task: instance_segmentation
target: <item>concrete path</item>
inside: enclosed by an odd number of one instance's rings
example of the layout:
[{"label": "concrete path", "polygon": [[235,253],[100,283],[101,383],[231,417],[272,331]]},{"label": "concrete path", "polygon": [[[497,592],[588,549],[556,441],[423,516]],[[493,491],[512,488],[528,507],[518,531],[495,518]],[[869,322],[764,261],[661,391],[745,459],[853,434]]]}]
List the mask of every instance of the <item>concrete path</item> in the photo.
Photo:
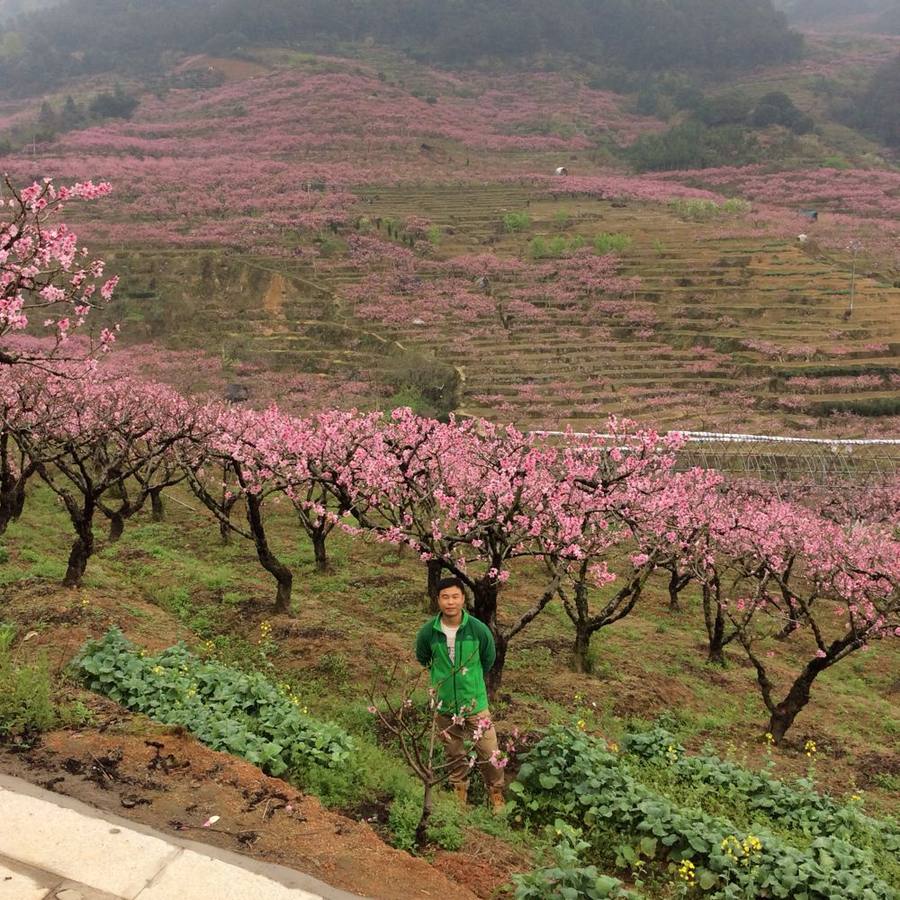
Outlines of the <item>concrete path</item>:
[{"label": "concrete path", "polygon": [[196,842],[177,839],[10,776],[0,775],[0,900],[354,900],[355,896],[328,886],[310,876],[282,866],[258,862],[243,856]]}]

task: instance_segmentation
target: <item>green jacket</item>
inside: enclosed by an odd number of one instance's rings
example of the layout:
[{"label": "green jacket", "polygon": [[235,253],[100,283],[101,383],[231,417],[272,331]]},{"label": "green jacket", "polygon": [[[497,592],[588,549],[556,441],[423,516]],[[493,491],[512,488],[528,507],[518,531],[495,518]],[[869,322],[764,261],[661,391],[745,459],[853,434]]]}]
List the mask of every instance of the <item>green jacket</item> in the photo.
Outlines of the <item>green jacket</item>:
[{"label": "green jacket", "polygon": [[474,715],[486,709],[488,704],[484,675],[493,666],[496,654],[494,639],[486,625],[463,609],[461,624],[457,632],[455,646],[455,664],[450,661],[446,638],[441,628],[441,614],[428,620],[417,633],[415,648],[416,656],[421,664],[430,669],[431,685],[436,689],[441,711],[448,715],[458,713],[461,707],[466,706],[466,715]]}]

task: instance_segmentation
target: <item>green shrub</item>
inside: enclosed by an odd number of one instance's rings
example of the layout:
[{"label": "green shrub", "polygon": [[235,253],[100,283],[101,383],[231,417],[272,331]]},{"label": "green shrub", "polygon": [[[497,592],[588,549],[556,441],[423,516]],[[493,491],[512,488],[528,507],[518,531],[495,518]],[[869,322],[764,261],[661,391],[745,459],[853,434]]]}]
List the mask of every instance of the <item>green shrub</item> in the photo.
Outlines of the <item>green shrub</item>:
[{"label": "green shrub", "polygon": [[539,235],[533,238],[530,244],[529,251],[532,258],[537,259],[556,259],[571,254],[584,247],[586,241],[580,234],[570,238],[559,235],[547,240]]},{"label": "green shrub", "polygon": [[114,626],[99,640],[88,641],[74,662],[87,686],[134,710],[139,711],[162,723],[184,725],[204,744],[242,757],[275,776],[302,770],[312,765],[335,769],[346,764],[354,748],[351,737],[335,725],[319,721],[302,711],[297,701],[258,673],[248,673],[213,662],[206,662],[191,654],[182,643],[151,656],[145,656]]},{"label": "green shrub", "polygon": [[798,134],[806,134],[813,130],[814,122],[812,118],[797,108],[791,98],[783,92],[775,91],[767,94],[760,98],[748,119],[753,126],[764,128],[773,125],[779,125],[788,128]]},{"label": "green shrub", "polygon": [[548,246],[548,256],[552,258],[558,258],[564,255],[568,246],[568,240],[563,236],[557,236],[550,239]]},{"label": "green shrub", "polygon": [[504,230],[511,233],[523,231],[529,228],[531,224],[531,218],[526,212],[510,212],[505,214],[502,219]]},{"label": "green shrub", "polygon": [[[427,839],[430,843],[447,850],[459,850],[463,843],[462,811],[458,803],[452,798],[439,796],[436,799],[426,833]],[[394,846],[412,852],[416,847],[415,833],[422,814],[422,798],[420,789],[418,796],[414,793],[402,793],[395,798],[389,810],[388,825],[392,833]]]},{"label": "green shrub", "polygon": [[631,237],[622,233],[604,233],[598,235],[594,240],[594,248],[597,253],[604,254],[615,252],[623,252],[631,245],[632,241]]},{"label": "green shrub", "polygon": [[25,740],[60,723],[60,716],[53,701],[49,667],[45,659],[31,664],[19,664],[14,658],[11,648],[17,630],[12,625],[0,624],[0,741],[10,739]]},{"label": "green shrub", "polygon": [[440,418],[445,417],[459,405],[459,394],[461,383],[459,371],[450,363],[414,351],[405,351],[386,358],[379,379],[391,386],[396,393],[392,400],[402,401],[398,403],[388,401],[387,405],[392,408],[396,405],[409,405],[419,414]]},{"label": "green shrub", "polygon": [[742,125],[731,124],[714,127],[707,127],[697,121],[688,121],[673,127],[666,132],[642,135],[624,151],[624,155],[640,172],[700,168],[729,165],[744,165],[756,161],[762,151],[754,133]]},{"label": "green shrub", "polygon": [[590,845],[581,838],[581,832],[558,819],[553,826],[545,829],[551,837],[555,835],[557,839],[554,849],[556,865],[542,868],[526,874],[513,875],[512,879],[515,886],[515,900],[601,900],[605,898],[639,898],[638,894],[624,889],[619,879],[598,873],[596,866],[584,866],[581,861],[581,855]]}]

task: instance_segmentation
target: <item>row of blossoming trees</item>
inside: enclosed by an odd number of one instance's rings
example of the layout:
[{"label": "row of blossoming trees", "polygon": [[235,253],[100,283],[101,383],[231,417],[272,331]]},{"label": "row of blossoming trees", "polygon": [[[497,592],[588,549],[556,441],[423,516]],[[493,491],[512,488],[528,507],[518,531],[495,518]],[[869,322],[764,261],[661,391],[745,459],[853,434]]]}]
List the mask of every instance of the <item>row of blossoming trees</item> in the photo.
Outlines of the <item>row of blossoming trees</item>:
[{"label": "row of blossoming trees", "polygon": [[[260,412],[217,404],[198,405],[159,385],[66,370],[52,372],[25,366],[6,367],[0,394],[0,531],[26,509],[26,483],[37,477],[61,498],[75,532],[64,584],[79,585],[94,549],[97,520],[109,520],[109,541],[118,540],[129,519],[148,504],[161,517],[163,492],[181,482],[217,519],[223,536],[241,535],[253,543],[260,563],[276,582],[276,609],[290,609],[292,571],[279,557],[267,534],[274,505],[289,502],[314,548],[318,568],[327,568],[327,537],[334,528],[413,548],[425,563],[431,583],[446,570],[461,578],[471,591],[474,614],[491,628],[498,646],[497,664],[488,677],[493,692],[499,687],[510,643],[551,603],[559,601],[572,623],[574,668],[586,668],[592,635],[628,615],[642,600],[652,574],[664,574],[673,606],[693,584],[703,611],[710,660],[721,661],[729,643],[742,648],[755,669],[762,698],[771,715],[768,729],[779,741],[807,701],[816,676],[876,639],[900,635],[900,544],[887,523],[835,521],[819,510],[778,498],[758,486],[731,484],[709,470],[675,471],[681,437],[641,429],[626,420],[608,422],[609,437],[573,438],[554,445],[484,420],[437,422],[400,408],[392,414],[327,411],[301,420],[273,408]],[[791,641],[805,659],[785,693],[779,694],[769,667],[772,640]],[[505,603],[511,575],[520,580],[515,604]],[[883,503],[896,509],[897,487],[884,493]]]}]

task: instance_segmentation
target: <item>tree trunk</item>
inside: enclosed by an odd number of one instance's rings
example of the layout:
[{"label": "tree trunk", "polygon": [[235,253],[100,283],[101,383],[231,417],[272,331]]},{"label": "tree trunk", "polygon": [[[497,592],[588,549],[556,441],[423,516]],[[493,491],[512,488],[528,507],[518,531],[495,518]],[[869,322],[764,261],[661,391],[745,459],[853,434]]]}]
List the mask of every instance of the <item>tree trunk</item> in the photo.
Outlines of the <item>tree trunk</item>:
[{"label": "tree trunk", "polygon": [[163,522],[165,517],[165,512],[161,494],[163,488],[152,488],[149,493],[151,502],[152,514],[152,522]]},{"label": "tree trunk", "polygon": [[816,659],[814,662],[808,663],[801,674],[794,682],[785,698],[777,704],[771,713],[768,730],[772,735],[775,743],[780,744],[785,734],[793,723],[796,717],[809,701],[811,686],[816,677],[827,665],[822,666],[823,660]]},{"label": "tree trunk", "polygon": [[671,573],[668,586],[669,598],[669,610],[672,612],[681,612],[681,608],[679,600],[680,582],[677,571],[673,569]]},{"label": "tree trunk", "polygon": [[473,614],[489,628],[496,638],[499,631],[497,620],[497,605],[500,586],[497,582],[482,579],[473,583],[472,587],[473,597]]},{"label": "tree trunk", "polygon": [[292,593],[292,574],[289,570],[282,566],[278,574],[274,573],[277,583],[275,607],[275,612],[280,613],[289,613]]},{"label": "tree trunk", "polygon": [[579,627],[576,623],[576,634],[572,654],[572,670],[577,673],[582,674],[588,674],[591,670],[589,655],[591,636],[590,632],[587,628]]},{"label": "tree trunk", "polygon": [[802,614],[802,609],[788,586],[788,580],[791,576],[794,565],[794,560],[792,557],[779,582],[783,599],[788,611],[788,621],[775,637],[780,641],[786,640],[790,635],[800,627]]},{"label": "tree trunk", "polygon": [[275,605],[275,611],[279,613],[286,613],[290,611],[290,606],[292,586],[292,574],[289,568],[282,563],[271,550],[268,544],[261,513],[261,501],[257,495],[247,493],[247,518],[256,548],[258,558],[261,565],[275,578],[277,585]]},{"label": "tree trunk", "polygon": [[717,634],[710,640],[707,661],[718,666],[725,667],[724,646],[721,640],[721,632],[717,632]]},{"label": "tree trunk", "polygon": [[439,610],[437,600],[439,591],[438,586],[443,570],[443,563],[438,559],[431,559],[426,562],[427,572],[427,591],[430,602],[429,611],[435,615]]},{"label": "tree trunk", "polygon": [[421,849],[426,845],[427,839],[427,828],[431,815],[433,802],[432,798],[433,788],[431,784],[426,782],[424,786],[424,797],[421,817],[415,831],[415,840],[417,849]]},{"label": "tree trunk", "polygon": [[25,478],[20,478],[15,490],[13,504],[13,519],[18,520],[21,516],[24,509],[26,496],[25,489]]},{"label": "tree trunk", "polygon": [[121,537],[123,533],[125,525],[125,518],[119,513],[114,513],[110,518],[110,528],[108,538],[109,543],[116,543]]},{"label": "tree trunk", "polygon": [[221,508],[224,518],[219,518],[220,538],[222,546],[230,545],[231,539],[231,529],[229,526],[230,518],[232,509],[236,501],[236,497],[228,498],[228,487],[229,469],[227,464],[223,464],[223,477],[222,500]]},{"label": "tree trunk", "polygon": [[14,478],[10,473],[8,476],[4,476],[0,485],[0,536],[4,533],[10,523],[19,519],[23,511],[25,502],[25,486],[27,473]]},{"label": "tree trunk", "polygon": [[14,490],[7,490],[4,488],[0,490],[0,536],[5,532],[9,524],[15,517],[15,497]]},{"label": "tree trunk", "polygon": [[473,612],[474,616],[488,626],[494,639],[496,651],[496,657],[494,665],[485,677],[489,698],[493,700],[500,686],[508,642],[502,633],[497,620],[497,607],[500,584],[495,581],[485,578],[474,582],[472,586],[473,592]]},{"label": "tree trunk", "polygon": [[311,537],[314,553],[316,570],[320,573],[324,573],[328,571],[328,562],[326,550],[326,537],[323,531],[313,531]]},{"label": "tree trunk", "polygon": [[719,601],[719,586],[718,579],[714,579],[712,583],[704,582],[703,587],[703,601],[704,617],[708,638],[708,661],[721,666],[725,665],[724,652],[725,641],[724,637],[725,623],[721,605]]},{"label": "tree trunk", "polygon": [[84,515],[80,523],[76,524],[77,537],[71,548],[67,570],[62,583],[64,587],[79,587],[89,559],[93,551],[93,537],[91,524],[92,516]]}]

